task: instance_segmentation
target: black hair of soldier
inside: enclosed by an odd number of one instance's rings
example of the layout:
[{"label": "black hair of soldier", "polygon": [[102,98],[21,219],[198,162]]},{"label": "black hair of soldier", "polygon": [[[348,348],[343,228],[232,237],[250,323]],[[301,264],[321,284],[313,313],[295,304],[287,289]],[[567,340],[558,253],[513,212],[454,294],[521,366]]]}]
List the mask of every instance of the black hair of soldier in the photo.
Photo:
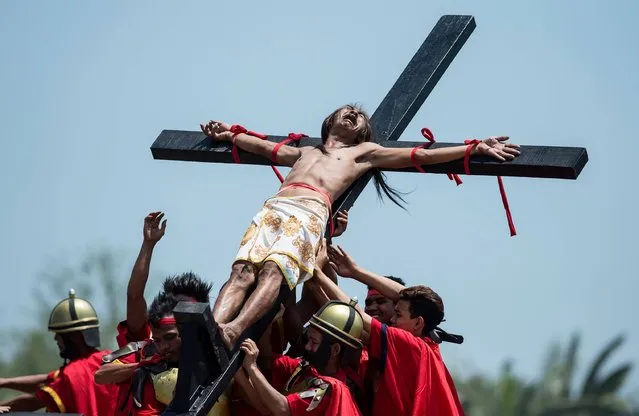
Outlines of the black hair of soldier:
[{"label": "black hair of soldier", "polygon": [[206,282],[196,274],[192,272],[188,272],[167,277],[163,283],[163,292],[192,297],[198,302],[210,303],[209,294],[212,288],[212,284]]},{"label": "black hair of soldier", "polygon": [[171,315],[175,307],[180,300],[177,296],[190,296],[198,302],[209,303],[210,301],[209,294],[213,284],[205,282],[198,276],[191,272],[187,272],[180,275],[173,276],[166,279],[163,284],[165,291],[161,292],[155,297],[150,306],[148,312],[148,317],[149,323],[153,326],[157,326],[161,318]]}]

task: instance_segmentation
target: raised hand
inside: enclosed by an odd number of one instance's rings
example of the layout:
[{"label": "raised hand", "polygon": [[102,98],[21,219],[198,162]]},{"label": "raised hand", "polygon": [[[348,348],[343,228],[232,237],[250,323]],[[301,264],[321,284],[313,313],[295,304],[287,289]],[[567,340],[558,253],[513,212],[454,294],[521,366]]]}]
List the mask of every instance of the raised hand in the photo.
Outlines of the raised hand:
[{"label": "raised hand", "polygon": [[205,124],[200,124],[201,129],[204,133],[206,135],[212,138],[217,141],[232,141],[233,135],[230,131],[231,126],[229,124],[219,121],[215,121],[211,120]]},{"label": "raised hand", "polygon": [[146,216],[144,220],[143,232],[144,242],[154,244],[158,242],[163,236],[166,228],[167,220],[162,221],[164,214],[163,212],[153,212]]},{"label": "raised hand", "polygon": [[348,210],[341,210],[343,211],[339,211],[337,215],[335,229],[334,227],[333,237],[337,237],[341,235],[346,231],[348,223]]},{"label": "raised hand", "polygon": [[327,248],[328,256],[330,261],[330,265],[336,273],[344,277],[354,277],[357,273],[358,267],[352,257],[347,253],[339,246],[336,247],[331,245]]},{"label": "raised hand", "polygon": [[493,136],[481,141],[476,148],[475,154],[490,156],[501,161],[511,160],[520,154],[519,150],[520,146],[512,143],[503,143],[510,138],[507,136]]},{"label": "raised hand", "polygon": [[240,350],[244,352],[245,356],[243,361],[243,365],[244,369],[248,371],[251,367],[256,365],[256,361],[259,354],[259,350],[256,344],[252,339],[249,338],[242,342]]}]

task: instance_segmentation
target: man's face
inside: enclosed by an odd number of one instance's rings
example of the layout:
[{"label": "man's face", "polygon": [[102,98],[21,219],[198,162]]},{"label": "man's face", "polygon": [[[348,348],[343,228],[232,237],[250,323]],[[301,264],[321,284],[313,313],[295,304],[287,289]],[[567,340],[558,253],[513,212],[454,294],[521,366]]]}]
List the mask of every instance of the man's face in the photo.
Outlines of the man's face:
[{"label": "man's face", "polygon": [[59,351],[60,354],[63,354],[64,352],[65,347],[63,338],[62,337],[60,334],[56,333],[54,337],[55,340],[57,344]]},{"label": "man's face", "polygon": [[357,136],[358,132],[366,127],[366,119],[365,115],[354,107],[346,106],[339,111],[335,119],[331,132],[332,133],[344,138],[353,139]]},{"label": "man's face", "polygon": [[82,334],[79,330],[67,333],[61,334],[56,333],[54,336],[54,340],[56,341],[59,351],[60,358],[68,359],[74,359],[79,357],[81,353],[83,345],[86,345]]},{"label": "man's face", "polygon": [[176,325],[162,325],[161,327],[152,327],[153,340],[159,354],[165,357],[165,359],[171,363],[175,363],[179,362],[181,347],[181,339]]},{"label": "man's face", "polygon": [[369,295],[365,300],[365,313],[385,324],[390,324],[391,319],[394,313],[394,305],[393,301],[386,297],[380,294],[373,295]]},{"label": "man's face", "polygon": [[312,353],[317,352],[318,349],[322,341],[323,337],[322,333],[318,330],[311,326],[307,327],[307,341],[305,345],[305,350]]},{"label": "man's face", "polygon": [[411,318],[409,307],[410,305],[408,301],[404,300],[399,300],[396,304],[394,310],[394,314],[391,320],[392,326],[405,330],[418,337],[422,337],[423,321],[422,317]]}]

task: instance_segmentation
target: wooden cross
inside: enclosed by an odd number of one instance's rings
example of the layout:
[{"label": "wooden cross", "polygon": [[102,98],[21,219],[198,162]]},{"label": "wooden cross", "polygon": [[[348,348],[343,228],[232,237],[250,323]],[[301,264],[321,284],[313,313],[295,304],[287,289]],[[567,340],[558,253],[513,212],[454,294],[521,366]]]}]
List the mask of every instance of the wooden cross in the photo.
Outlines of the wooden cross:
[{"label": "wooden cross", "polygon": [[[423,140],[416,142],[397,142],[400,136],[473,31],[476,26],[473,16],[446,15],[440,19],[371,117],[376,142],[385,147],[410,148],[423,144]],[[509,162],[500,162],[488,157],[472,157],[470,164],[471,175],[508,176],[567,179],[576,179],[588,160],[586,148],[549,146],[532,146],[522,145],[520,156]],[[231,153],[231,145],[225,142],[214,142],[199,131],[163,130],[150,148],[155,159],[219,163],[234,163]],[[333,215],[344,209],[350,209],[373,175],[369,172],[361,177],[333,204]],[[459,161],[427,166],[426,171],[430,173],[464,173],[463,162]],[[242,164],[272,165],[272,160],[240,150]],[[306,138],[294,146],[314,146],[322,143],[320,138]],[[456,146],[460,144],[436,142],[429,148]],[[271,142],[282,142],[286,136],[268,136]],[[418,172],[414,167],[387,171]]]},{"label": "wooden cross", "polygon": [[[446,15],[440,19],[371,117],[376,142],[385,147],[410,148],[424,144],[423,140],[416,142],[398,142],[399,138],[475,28],[475,19],[471,16]],[[474,175],[532,177],[543,178],[576,179],[588,160],[586,148],[522,145],[520,156],[509,162],[501,162],[485,157],[473,157],[470,162],[470,172]],[[193,368],[199,366],[194,358],[181,363],[176,398],[165,414],[183,414],[205,416],[241,365],[240,355],[236,354],[231,357],[217,357],[218,366],[209,375],[201,374],[196,378]],[[199,131],[163,130],[150,148],[155,159],[221,163],[234,163],[230,144],[223,142],[214,142]],[[207,343],[214,346],[218,342],[210,313],[190,315],[184,311],[175,315],[185,322],[209,322],[208,326],[200,325],[200,336],[189,330],[183,334],[183,350],[197,351],[206,356],[201,339],[210,339]],[[343,209],[350,209],[373,175],[369,172],[357,180],[333,205],[333,216]],[[426,171],[430,173],[465,173],[462,160],[448,163],[426,166]],[[240,150],[240,157],[243,164],[272,165],[272,160]],[[314,146],[322,143],[320,138],[306,138],[293,146]],[[436,142],[429,148],[456,146],[460,144]],[[268,141],[282,142],[286,136],[269,136]],[[414,167],[392,171],[418,172]],[[256,335],[261,335],[264,325],[259,325]]]}]

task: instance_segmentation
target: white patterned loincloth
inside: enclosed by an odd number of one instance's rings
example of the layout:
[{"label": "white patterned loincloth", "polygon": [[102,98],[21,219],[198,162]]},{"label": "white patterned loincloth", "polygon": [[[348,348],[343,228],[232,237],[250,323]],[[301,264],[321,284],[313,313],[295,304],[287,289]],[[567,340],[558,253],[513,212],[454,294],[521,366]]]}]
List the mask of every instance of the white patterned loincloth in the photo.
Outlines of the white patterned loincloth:
[{"label": "white patterned loincloth", "polygon": [[259,268],[267,261],[272,261],[277,264],[291,289],[312,277],[314,269],[317,247],[324,233],[329,213],[327,206],[321,198],[304,196],[276,197],[268,199],[259,213],[254,217],[241,242],[235,261],[247,261],[255,265]]}]

